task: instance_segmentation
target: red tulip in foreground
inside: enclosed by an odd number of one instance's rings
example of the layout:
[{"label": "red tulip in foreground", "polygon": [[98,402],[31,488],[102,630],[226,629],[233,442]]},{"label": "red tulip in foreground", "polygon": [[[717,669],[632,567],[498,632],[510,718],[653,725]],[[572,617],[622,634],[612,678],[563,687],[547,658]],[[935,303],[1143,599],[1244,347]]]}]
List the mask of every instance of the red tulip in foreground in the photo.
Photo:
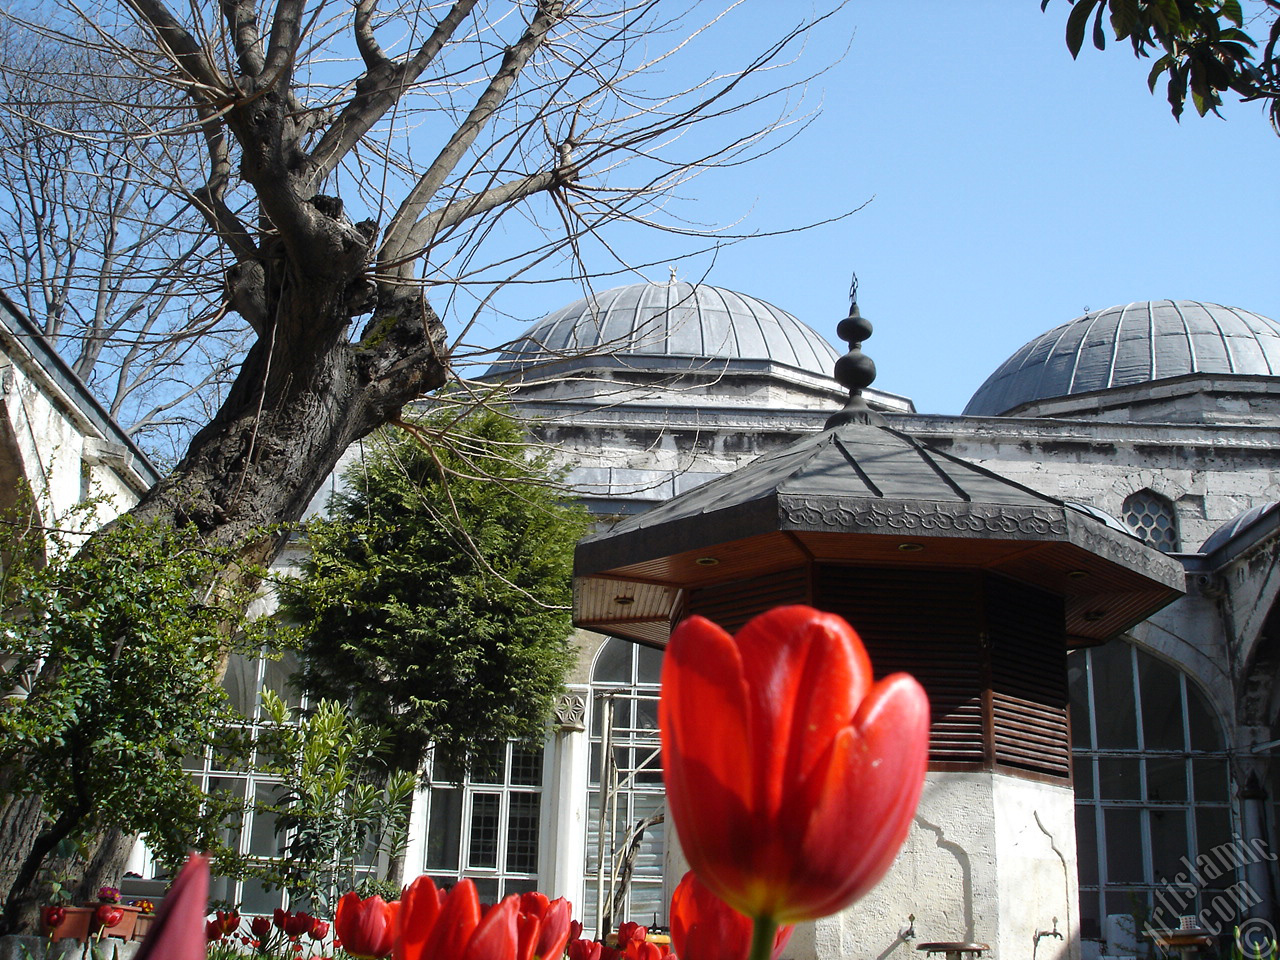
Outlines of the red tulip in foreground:
[{"label": "red tulip in foreground", "polygon": [[870,661],[857,634],[841,618],[800,605],[773,609],[749,622],[734,638],[700,616],[684,621],[673,633],[664,658],[660,719],[668,808],[690,865],[714,895],[757,922],[751,958],[767,958],[775,924],[814,919],[839,911],[874,886],[890,866],[909,829],[922,787],[927,758],[929,707],[923,688],[907,674],[894,674],[873,685]]},{"label": "red tulip in foreground", "polygon": [[[693,871],[688,871],[672,895],[670,915],[671,937],[675,953],[679,960],[746,960],[752,939],[752,920],[730,907],[710,892]],[[776,960],[790,938],[794,926],[784,925],[779,927],[775,935],[771,957]]]},{"label": "red tulip in foreground", "polygon": [[509,896],[483,913],[472,881],[464,878],[444,897],[429,877],[422,876],[405,891],[397,921],[394,951],[395,960],[558,960],[564,952],[570,933],[571,907],[563,898],[552,901],[538,893]]},{"label": "red tulip in foreground", "polygon": [[[401,905],[400,901],[388,903],[377,895],[362,900],[353,890],[339,899],[333,923],[336,937],[351,956],[371,960],[391,955],[395,931],[395,920]],[[296,914],[294,922],[285,921],[284,929],[289,936],[294,937],[310,931],[315,920],[305,915],[305,924],[296,920]]]},{"label": "red tulip in foreground", "polygon": [[135,960],[206,960],[205,920],[209,885],[209,865],[207,856],[192,855],[174,880],[161,903],[149,932],[135,955]]}]

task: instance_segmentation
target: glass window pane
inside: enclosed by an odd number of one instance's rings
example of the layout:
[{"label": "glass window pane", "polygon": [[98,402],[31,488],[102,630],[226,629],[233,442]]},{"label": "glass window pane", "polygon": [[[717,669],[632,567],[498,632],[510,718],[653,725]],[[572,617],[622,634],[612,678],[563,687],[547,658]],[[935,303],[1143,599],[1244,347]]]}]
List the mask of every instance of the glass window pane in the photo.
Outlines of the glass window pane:
[{"label": "glass window pane", "polygon": [[1093,761],[1088,755],[1077,754],[1072,756],[1072,772],[1074,784],[1074,791],[1077,798],[1095,798],[1094,771]]},{"label": "glass window pane", "polygon": [[425,860],[426,870],[442,870],[453,872],[458,871],[462,813],[462,791],[458,789],[433,787],[430,793],[430,811]]},{"label": "glass window pane", "polygon": [[1067,658],[1069,687],[1071,732],[1073,746],[1080,748],[1089,748],[1092,744],[1092,731],[1088,697],[1087,678],[1088,651],[1074,651],[1069,653]]},{"label": "glass window pane", "polygon": [[298,670],[296,655],[286,651],[279,659],[268,659],[265,664],[264,687],[278,693],[288,707],[295,708],[301,706],[302,698],[289,680]]},{"label": "glass window pane", "polygon": [[1195,758],[1192,763],[1195,796],[1197,803],[1216,801],[1225,802],[1228,798],[1228,768],[1225,759]]},{"label": "glass window pane", "polygon": [[473,880],[481,905],[494,905],[501,899],[500,879],[488,877],[474,877]]},{"label": "glass window pane", "polygon": [[1102,758],[1098,759],[1099,799],[1122,800],[1141,800],[1140,767],[1141,761],[1136,757],[1130,758]]},{"label": "glass window pane", "polygon": [[1189,682],[1186,684],[1188,723],[1192,750],[1219,751],[1224,748],[1219,724],[1204,695],[1195,683]]},{"label": "glass window pane", "polygon": [[244,717],[251,718],[256,707],[258,693],[257,670],[259,662],[258,658],[249,658],[241,654],[231,654],[228,658],[222,685],[227,694],[232,707]]},{"label": "glass window pane", "polygon": [[615,638],[609,638],[598,652],[592,674],[592,682],[605,683],[630,684],[632,680],[632,664],[634,644]]},{"label": "glass window pane", "polygon": [[1132,672],[1131,647],[1123,642],[1114,642],[1091,650],[1093,690],[1097,712],[1095,719],[1098,749],[1136,749],[1138,745],[1137,736],[1135,701]]},{"label": "glass window pane", "polygon": [[277,783],[257,782],[255,796],[257,807],[251,816],[249,855],[273,858],[282,854],[282,838],[278,837],[275,830],[276,815],[261,808],[278,804],[286,792],[282,784]]},{"label": "glass window pane", "polygon": [[[1212,864],[1213,866],[1201,867],[1200,872],[1208,887],[1222,889],[1230,886],[1238,880],[1229,849],[1231,838],[1231,819],[1229,810],[1225,807],[1198,807],[1195,812],[1197,835],[1197,864]],[[1215,851],[1220,849],[1224,851],[1225,864],[1215,856]],[[1222,871],[1218,877],[1209,876],[1219,867]]]},{"label": "glass window pane", "polygon": [[269,889],[260,882],[253,880],[246,880],[243,884],[243,890],[240,908],[244,914],[251,914],[270,915],[276,908],[284,906],[284,895],[282,891]]},{"label": "glass window pane", "polygon": [[219,801],[225,799],[235,805],[235,809],[224,817],[223,824],[219,832],[223,842],[232,849],[239,850],[240,838],[243,820],[246,783],[245,779],[209,777],[207,791]]},{"label": "glass window pane", "polygon": [[1184,750],[1182,703],[1179,674],[1174,670],[1150,655],[1140,652],[1137,657],[1139,686],[1142,699],[1144,745],[1146,750]]},{"label": "glass window pane", "polygon": [[473,783],[503,784],[505,776],[505,762],[507,747],[506,742],[497,744],[488,744],[477,750],[471,758],[471,769],[470,776]]},{"label": "glass window pane", "polygon": [[1141,836],[1141,811],[1134,809],[1104,809],[1104,823],[1106,839],[1106,856],[1108,883],[1141,883],[1146,881]]},{"label": "glass window pane", "polygon": [[1096,886],[1098,882],[1097,868],[1098,864],[1095,819],[1095,807],[1081,805],[1076,808],[1077,859],[1079,883],[1083,886]]},{"label": "glass window pane", "polygon": [[540,795],[535,793],[511,792],[509,802],[507,833],[506,870],[517,873],[537,873]]},{"label": "glass window pane", "polygon": [[637,681],[641,684],[655,684],[660,683],[661,676],[662,652],[646,646],[637,646],[636,650],[637,672]]},{"label": "glass window pane", "polygon": [[1188,855],[1190,848],[1187,833],[1188,823],[1186,809],[1152,809],[1148,814],[1151,839],[1152,865],[1153,880],[1158,884],[1164,884],[1186,869],[1180,862],[1180,858]]},{"label": "glass window pane", "polygon": [[1186,775],[1186,760],[1181,757],[1157,757],[1146,760],[1148,800],[1152,802],[1185,802],[1187,798]]},{"label": "glass window pane", "polygon": [[519,786],[541,786],[542,781],[543,751],[539,748],[531,748],[512,745],[510,783]]},{"label": "glass window pane", "polygon": [[640,730],[654,731],[658,729],[657,717],[658,713],[658,700],[645,698],[636,701],[636,728]]},{"label": "glass window pane", "polygon": [[487,794],[477,793],[472,796],[471,819],[469,837],[468,867],[477,868],[496,868],[498,864],[498,847],[501,797],[497,794]]}]

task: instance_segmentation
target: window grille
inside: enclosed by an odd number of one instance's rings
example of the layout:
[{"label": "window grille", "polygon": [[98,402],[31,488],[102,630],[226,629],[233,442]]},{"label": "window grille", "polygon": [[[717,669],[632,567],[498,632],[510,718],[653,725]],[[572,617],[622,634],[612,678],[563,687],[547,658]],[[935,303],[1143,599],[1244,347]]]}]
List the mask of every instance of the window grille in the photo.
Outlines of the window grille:
[{"label": "window grille", "polygon": [[[1195,914],[1238,879],[1232,864],[1232,818],[1227,757],[1218,721],[1201,690],[1180,671],[1122,640],[1069,654],[1081,933],[1085,939],[1102,939],[1107,915],[1144,915],[1157,927],[1177,927],[1180,916]],[[1227,867],[1193,891],[1174,879],[1203,853]]]},{"label": "window grille", "polygon": [[1179,547],[1179,538],[1176,513],[1171,502],[1150,490],[1145,489],[1132,494],[1123,502],[1123,520],[1137,536],[1150,545],[1166,553],[1178,551]]},{"label": "window grille", "polygon": [[508,741],[494,745],[474,759],[471,771],[463,777],[442,762],[432,761],[427,819],[428,833],[422,872],[447,885],[463,877],[473,879],[482,902],[495,903],[508,894],[536,890],[544,750]]}]

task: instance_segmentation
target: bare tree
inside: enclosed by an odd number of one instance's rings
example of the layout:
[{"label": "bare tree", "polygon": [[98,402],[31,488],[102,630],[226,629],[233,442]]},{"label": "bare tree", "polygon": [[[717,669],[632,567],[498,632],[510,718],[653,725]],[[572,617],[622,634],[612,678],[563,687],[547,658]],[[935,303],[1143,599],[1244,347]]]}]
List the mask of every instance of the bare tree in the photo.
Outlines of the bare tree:
[{"label": "bare tree", "polygon": [[[226,395],[173,470],[132,511],[141,520],[195,525],[209,541],[240,546],[244,558],[269,561],[281,545],[269,531],[298,518],[345,448],[448,380],[452,356],[445,325],[459,339],[496,290],[546,276],[590,278],[584,244],[610,257],[600,227],[665,224],[682,235],[702,235],[702,228],[664,217],[664,205],[685,181],[708,168],[741,163],[785,140],[803,77],[786,73],[814,21],[785,26],[755,54],[713,41],[723,13],[659,0],[468,0],[382,4],[374,0],[223,0],[219,3],[107,0],[85,7],[68,1],[54,18],[22,23],[52,45],[69,45],[102,64],[121,64],[85,88],[47,79],[54,98],[104,91],[102,110],[121,110],[138,129],[162,115],[166,122],[141,137],[164,168],[128,168],[123,181],[168,185],[198,212],[217,246],[190,254],[202,265],[221,264],[219,314],[235,312],[252,333]],[[42,119],[45,135],[69,137],[105,153],[119,138]],[[124,104],[111,92],[132,77],[152,98]],[[189,311],[183,321],[200,341],[202,311]],[[174,227],[172,252],[197,234]],[[193,142],[201,148],[197,164],[185,162]],[[601,272],[622,270],[619,260],[607,260]],[[726,46],[741,60],[726,68]]]},{"label": "bare tree", "polygon": [[[705,168],[765,149],[786,105],[760,123],[738,115],[789,91],[752,82],[791,54],[808,25],[784,29],[763,52],[728,71],[702,67],[698,78],[672,67],[682,52],[705,53],[702,34],[717,18],[688,24],[656,0],[406,3],[382,10],[376,0],[337,3],[278,0],[268,12],[249,0],[173,7],[160,0],[104,0],[87,13],[69,4],[64,15],[85,17],[77,27],[45,24],[47,42],[70,43],[103,62],[120,61],[119,77],[142,77],[141,90],[166,89],[172,96],[130,105],[134,117],[166,112],[170,122],[152,138],[177,164],[148,172],[150,183],[169,177],[214,233],[225,265],[223,300],[254,332],[227,396],[176,467],[134,510],[145,517],[192,523],[223,543],[253,539],[259,559],[275,549],[258,531],[297,518],[343,449],[446,380],[450,356],[441,314],[464,288],[482,304],[489,290],[555,260],[559,272],[587,273],[571,260],[580,241],[609,221],[651,222],[674,187]],[[518,247],[495,242],[520,208],[544,231]],[[184,142],[195,138],[204,148],[198,181],[180,160]],[[728,136],[716,144],[694,128],[709,120],[727,121]],[[654,72],[670,71],[679,89],[655,93]],[[122,108],[106,81],[107,108]]]},{"label": "bare tree", "polygon": [[0,33],[0,160],[0,277],[8,294],[38,326],[120,423],[161,462],[174,463],[195,428],[207,421],[222,386],[230,382],[234,359],[245,346],[247,327],[223,309],[217,265],[207,263],[217,244],[207,224],[174,187],[173,166],[199,172],[194,143],[157,143],[147,135],[168,117],[139,109],[154,95],[144,78],[120,74],[94,50],[47,41],[16,24],[6,23]]}]

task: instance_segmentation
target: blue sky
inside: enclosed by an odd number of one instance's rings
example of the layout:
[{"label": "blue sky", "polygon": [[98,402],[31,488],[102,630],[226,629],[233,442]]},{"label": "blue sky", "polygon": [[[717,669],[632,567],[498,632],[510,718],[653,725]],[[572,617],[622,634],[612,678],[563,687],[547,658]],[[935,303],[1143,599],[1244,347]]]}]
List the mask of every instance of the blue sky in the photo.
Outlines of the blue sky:
[{"label": "blue sky", "polygon": [[[1280,222],[1280,144],[1257,104],[1229,104],[1222,119],[1189,115],[1175,123],[1159,89],[1153,97],[1145,86],[1149,61],[1135,61],[1126,45],[1085,51],[1073,62],[1063,42],[1067,0],[1054,0],[1044,14],[1035,0],[929,0],[909,6],[853,0],[803,55],[814,65],[849,51],[814,87],[823,112],[796,143],[730,176],[704,177],[687,188],[708,220],[724,222],[748,211],[747,227],[765,232],[817,220],[870,201],[864,210],[836,224],[731,246],[719,252],[705,280],[766,299],[834,338],[834,326],[844,314],[850,271],[859,274],[861,308],[877,329],[864,348],[878,365],[877,387],[912,397],[921,413],[957,413],[988,374],[1024,342],[1091,309],[1144,299],[1181,298],[1224,303],[1280,319],[1280,295],[1271,234]],[[759,10],[799,11],[799,3],[750,2],[755,14],[719,43],[757,43],[772,27]],[[530,297],[535,317],[574,296]],[[680,265],[681,278],[696,280],[709,265],[706,260]],[[661,267],[649,279],[666,279]]]}]

